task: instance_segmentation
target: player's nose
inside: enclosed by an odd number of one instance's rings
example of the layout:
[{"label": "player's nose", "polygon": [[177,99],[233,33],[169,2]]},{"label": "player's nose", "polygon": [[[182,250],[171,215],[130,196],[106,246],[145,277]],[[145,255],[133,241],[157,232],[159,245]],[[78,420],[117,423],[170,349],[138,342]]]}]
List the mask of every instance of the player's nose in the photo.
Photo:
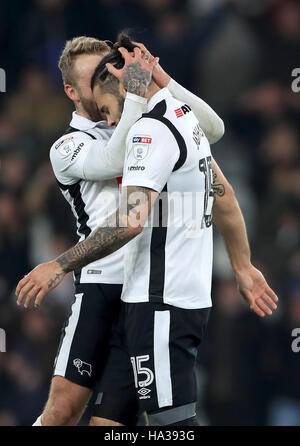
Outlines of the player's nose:
[{"label": "player's nose", "polygon": [[108,118],[108,126],[111,126],[109,127],[114,126],[116,125],[116,121]]}]

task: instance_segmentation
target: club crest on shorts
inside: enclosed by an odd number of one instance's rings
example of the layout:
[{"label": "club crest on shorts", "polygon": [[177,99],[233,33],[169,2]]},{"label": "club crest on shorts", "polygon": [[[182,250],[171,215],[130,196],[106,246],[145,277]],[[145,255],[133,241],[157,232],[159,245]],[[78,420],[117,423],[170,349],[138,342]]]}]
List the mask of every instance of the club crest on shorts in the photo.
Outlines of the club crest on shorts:
[{"label": "club crest on shorts", "polygon": [[78,358],[77,358],[73,361],[73,365],[77,368],[79,373],[82,375],[84,374],[82,373],[86,373],[91,377],[92,372],[92,368],[91,364],[89,364],[85,362]]}]

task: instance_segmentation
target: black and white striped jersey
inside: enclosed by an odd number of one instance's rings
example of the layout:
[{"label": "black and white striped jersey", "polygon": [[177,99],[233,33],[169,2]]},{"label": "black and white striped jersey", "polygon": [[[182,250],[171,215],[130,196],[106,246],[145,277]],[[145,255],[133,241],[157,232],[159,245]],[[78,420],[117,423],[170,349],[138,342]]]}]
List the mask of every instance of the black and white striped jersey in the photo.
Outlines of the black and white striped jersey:
[{"label": "black and white striped jersey", "polygon": [[142,233],[125,247],[124,270],[124,282],[122,296],[123,301],[132,303],[145,302],[162,302],[181,308],[191,309],[211,307],[212,246],[212,212],[213,198],[211,156],[210,145],[190,107],[172,97],[167,89],[162,89],[151,98],[148,104],[148,112],[133,125],[127,137],[127,148],[123,173],[123,186],[138,186],[150,188],[160,193]]},{"label": "black and white striped jersey", "polygon": [[[114,129],[108,127],[107,123],[103,121],[96,123],[74,112],[68,131],[51,146],[50,153],[52,167],[62,193],[70,205],[76,219],[79,241],[84,240],[96,227],[101,226],[108,216],[114,213],[119,204],[119,185],[122,172],[120,167],[113,168],[107,165],[104,149]],[[123,248],[100,260],[93,262],[75,273],[76,283],[98,283],[119,284],[123,283]]]}]

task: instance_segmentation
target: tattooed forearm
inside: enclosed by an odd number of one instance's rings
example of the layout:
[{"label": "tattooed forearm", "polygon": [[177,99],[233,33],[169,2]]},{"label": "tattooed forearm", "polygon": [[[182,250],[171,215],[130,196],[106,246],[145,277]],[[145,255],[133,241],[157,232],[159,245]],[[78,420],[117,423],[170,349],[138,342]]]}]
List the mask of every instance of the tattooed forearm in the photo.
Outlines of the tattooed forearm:
[{"label": "tattooed forearm", "polygon": [[147,188],[130,186],[124,189],[119,210],[107,220],[103,226],[98,228],[85,240],[69,250],[65,253],[56,259],[59,264],[65,273],[81,268],[94,261],[102,258],[110,254],[123,246],[136,236],[142,229],[143,223],[151,210],[151,202],[155,200],[157,193]]},{"label": "tattooed forearm", "polygon": [[143,68],[139,62],[135,62],[130,64],[125,68],[124,72],[123,83],[127,91],[136,95],[145,97],[147,92],[147,88],[151,80],[151,73]]},{"label": "tattooed forearm", "polygon": [[134,234],[127,229],[129,228],[111,227],[100,227],[93,232],[87,239],[75,246],[59,257],[58,256],[57,261],[65,273],[78,269],[79,269],[96,260],[104,257],[110,254],[124,245],[134,237]]},{"label": "tattooed forearm", "polygon": [[220,183],[218,184],[216,183],[217,179],[217,175],[213,170],[213,186],[212,184],[213,189],[213,193],[216,198],[216,196],[223,197],[225,194],[225,189],[224,185]]}]

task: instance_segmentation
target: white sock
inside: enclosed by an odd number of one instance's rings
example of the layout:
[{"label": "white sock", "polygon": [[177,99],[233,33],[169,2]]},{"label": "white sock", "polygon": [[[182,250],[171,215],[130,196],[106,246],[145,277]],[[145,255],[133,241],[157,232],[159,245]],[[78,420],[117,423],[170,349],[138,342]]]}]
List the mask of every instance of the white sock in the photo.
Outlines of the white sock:
[{"label": "white sock", "polygon": [[32,426],[43,426],[42,423],[42,415],[40,415]]}]

